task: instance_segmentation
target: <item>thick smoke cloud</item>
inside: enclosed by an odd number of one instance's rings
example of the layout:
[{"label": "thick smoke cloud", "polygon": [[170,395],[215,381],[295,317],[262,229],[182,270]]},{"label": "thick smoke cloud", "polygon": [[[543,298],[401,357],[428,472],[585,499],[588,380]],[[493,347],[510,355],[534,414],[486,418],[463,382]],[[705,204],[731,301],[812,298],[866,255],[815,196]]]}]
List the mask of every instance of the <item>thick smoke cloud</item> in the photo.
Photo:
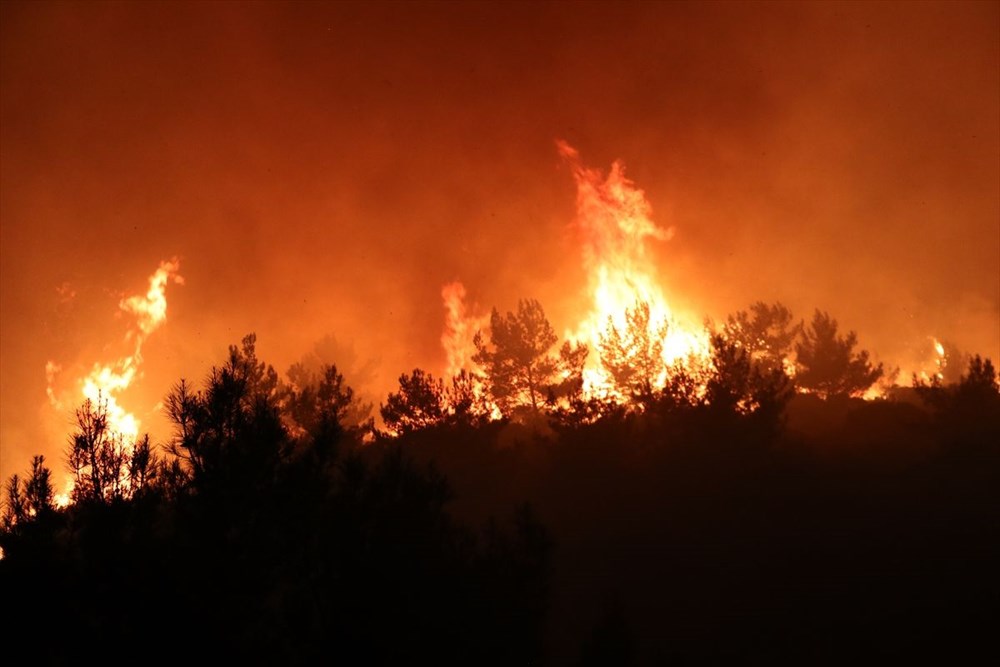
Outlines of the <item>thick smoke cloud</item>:
[{"label": "thick smoke cloud", "polygon": [[507,309],[524,295],[539,298],[559,331],[573,322],[587,295],[573,221],[576,186],[553,141],[565,138],[589,165],[606,169],[618,157],[652,202],[654,220],[676,233],[654,249],[665,290],[677,307],[716,319],[756,299],[782,300],[804,318],[817,306],[829,311],[883,360],[908,368],[930,353],[930,335],[966,349],[1000,358],[1000,77],[996,3],[911,5],[469,4],[196,5],[3,3],[2,10],[0,150],[0,326],[0,474],[22,469],[34,451],[59,459],[70,415],[53,415],[46,396],[46,361],[83,368],[117,355],[125,325],[114,316],[121,296],[138,292],[160,260],[180,256],[187,286],[168,293],[169,319],[144,345],[145,375],[127,397],[150,428],[163,428],[152,409],[179,376],[198,380],[243,333],[258,332],[260,353],[283,371],[329,333],[350,344],[360,360],[378,359],[368,390],[377,395],[413,366],[443,370],[441,287],[461,279],[472,302]]}]

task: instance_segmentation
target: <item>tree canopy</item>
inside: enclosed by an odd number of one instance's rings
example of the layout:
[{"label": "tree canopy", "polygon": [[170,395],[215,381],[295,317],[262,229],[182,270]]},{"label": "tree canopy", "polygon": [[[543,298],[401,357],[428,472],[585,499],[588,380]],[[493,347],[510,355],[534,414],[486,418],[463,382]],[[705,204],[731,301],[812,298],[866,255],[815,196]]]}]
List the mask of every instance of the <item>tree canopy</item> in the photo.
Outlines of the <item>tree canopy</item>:
[{"label": "tree canopy", "polygon": [[600,361],[613,379],[616,390],[629,399],[645,405],[652,401],[655,388],[662,383],[662,378],[667,369],[663,358],[664,342],[669,328],[667,322],[655,322],[651,320],[649,302],[638,302],[631,308],[625,310],[625,327],[621,331],[609,316],[606,328],[600,339]]},{"label": "tree canopy", "polygon": [[500,313],[495,307],[492,311],[489,330],[485,337],[480,330],[473,339],[477,351],[472,359],[484,369],[490,394],[503,414],[509,416],[518,406],[526,406],[536,413],[545,397],[546,390],[553,382],[558,365],[556,358],[549,352],[558,339],[539,302],[533,299],[521,299],[516,312]]},{"label": "tree canopy", "polygon": [[859,396],[871,387],[883,374],[882,364],[873,365],[866,350],[855,351],[857,336],[853,330],[845,336],[838,335],[838,322],[828,314],[817,309],[808,327],[803,330],[800,342],[795,347],[797,364],[799,368],[796,379],[798,385],[825,398],[840,396]]},{"label": "tree canopy", "polygon": [[415,369],[411,374],[402,374],[399,379],[399,391],[388,395],[386,403],[381,406],[380,413],[386,426],[396,433],[406,433],[440,423],[444,418],[446,413],[444,385],[442,381],[434,379],[432,375],[419,369]]},{"label": "tree canopy", "polygon": [[768,304],[761,301],[752,303],[748,311],[742,310],[728,316],[722,330],[722,335],[742,349],[746,351],[752,363],[762,366],[767,371],[783,368],[803,327],[802,323],[794,323],[791,311],[781,303]]}]

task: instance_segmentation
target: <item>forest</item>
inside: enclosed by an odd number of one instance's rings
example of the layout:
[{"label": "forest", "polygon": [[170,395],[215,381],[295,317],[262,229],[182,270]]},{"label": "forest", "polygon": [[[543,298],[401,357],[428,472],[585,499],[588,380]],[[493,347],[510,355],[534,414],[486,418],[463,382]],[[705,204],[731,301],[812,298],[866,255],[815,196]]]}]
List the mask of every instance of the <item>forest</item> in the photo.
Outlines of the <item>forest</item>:
[{"label": "forest", "polygon": [[[475,340],[474,367],[446,379],[413,368],[377,408],[359,400],[336,366],[295,365],[282,374],[257,356],[255,335],[245,336],[200,382],[178,381],[163,401],[174,430],[164,442],[126,438],[112,430],[102,401],[80,405],[63,462],[36,458],[4,484],[0,571],[5,636],[33,663],[220,660],[260,663],[531,665],[818,664],[1000,657],[995,637],[1000,594],[1000,391],[992,361],[971,354],[903,387],[823,310],[800,322],[782,305],[759,302],[707,328],[711,349],[705,358],[663,362],[664,331],[641,302],[627,312],[626,326],[609,325],[597,349],[559,340],[538,301],[525,299],[510,313],[496,310]],[[75,482],[69,504],[56,504],[54,467],[65,465]],[[585,368],[589,357],[610,381],[603,391],[588,389]]]}]

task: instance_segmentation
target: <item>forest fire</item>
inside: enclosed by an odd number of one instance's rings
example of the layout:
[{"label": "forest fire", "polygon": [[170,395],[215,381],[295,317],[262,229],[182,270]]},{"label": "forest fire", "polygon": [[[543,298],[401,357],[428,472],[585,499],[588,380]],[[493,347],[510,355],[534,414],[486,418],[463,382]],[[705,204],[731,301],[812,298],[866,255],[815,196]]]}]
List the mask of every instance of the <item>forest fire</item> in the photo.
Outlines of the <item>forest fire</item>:
[{"label": "forest fire", "polygon": [[[583,266],[587,276],[586,292],[589,306],[563,338],[587,353],[581,373],[583,399],[624,403],[633,400],[623,388],[621,374],[644,376],[651,390],[663,389],[670,367],[683,367],[695,373],[709,361],[709,333],[705,327],[678,316],[671,308],[661,286],[649,243],[670,240],[673,231],[655,224],[646,194],[625,176],[623,163],[615,161],[606,176],[599,170],[584,166],[577,150],[564,141],[556,141],[558,152],[571,168],[577,188],[575,227],[580,239]],[[446,353],[448,377],[476,366],[475,332],[488,328],[490,317],[471,315],[465,303],[466,289],[460,282],[446,284],[441,291],[447,317],[441,341]],[[565,366],[559,374],[565,382],[575,372]],[[607,357],[617,355],[621,358],[612,363]],[[614,364],[622,366],[621,372],[615,373]]]},{"label": "forest fire", "polygon": [[[779,371],[791,381],[797,393],[824,396],[843,394],[870,401],[888,398],[894,388],[915,386],[930,382],[957,382],[970,357],[930,336],[932,357],[916,361],[913,372],[870,362],[868,351],[852,351],[858,340],[854,331],[839,335],[836,321],[818,309],[808,329],[804,320],[795,324],[791,312],[780,303],[769,305],[759,302],[732,317],[718,328],[678,314],[671,308],[654,262],[651,243],[671,240],[673,229],[659,226],[653,219],[651,206],[643,190],[625,176],[623,163],[615,161],[606,175],[597,169],[584,166],[577,150],[564,141],[557,141],[558,152],[572,170],[577,189],[575,227],[580,241],[589,307],[566,332],[563,338],[587,353],[580,374],[582,400],[608,402],[642,411],[636,392],[641,377],[647,392],[661,391],[674,373],[680,373],[702,400],[705,396],[705,383],[720,361],[714,358],[713,335],[740,348],[751,364]],[[441,289],[447,319],[441,339],[446,355],[446,378],[471,370],[477,397],[489,404],[489,388],[483,381],[482,344],[477,342],[476,333],[489,332],[491,317],[471,310],[465,300],[467,291],[461,282],[452,282]],[[561,380],[570,381],[574,371],[564,361],[555,363]],[[844,379],[822,378],[834,369],[823,364],[841,365]],[[494,405],[489,415],[496,420],[506,413]]]},{"label": "forest fire", "polygon": [[942,343],[935,338],[933,339],[934,349],[937,355],[934,361],[936,368],[935,377],[940,380],[944,379],[943,371],[946,362],[945,349]]},{"label": "forest fire", "polygon": [[[133,439],[139,435],[141,423],[137,417],[118,403],[117,396],[129,387],[136,378],[142,364],[142,348],[147,338],[166,321],[167,303],[165,293],[168,283],[184,284],[183,277],[178,274],[180,260],[163,261],[149,279],[149,288],[145,294],[133,295],[121,300],[118,306],[122,312],[132,314],[136,320],[126,333],[125,342],[132,345],[132,352],[108,364],[96,364],[88,375],[78,381],[83,399],[96,403],[107,402],[108,422],[111,429],[129,439]],[[54,369],[59,367],[51,360],[47,366],[47,375],[49,382],[48,394],[54,396],[52,382],[55,378]]]},{"label": "forest fire", "polygon": [[[702,327],[686,322],[674,314],[661,288],[647,242],[669,240],[673,231],[660,227],[652,219],[652,210],[644,192],[625,176],[623,163],[614,162],[606,178],[597,170],[583,166],[578,151],[561,140],[557,145],[560,153],[572,169],[577,186],[577,212],[576,225],[583,242],[583,261],[588,277],[588,290],[591,296],[591,309],[568,335],[568,339],[587,344],[591,350],[600,351],[609,337],[620,337],[630,331],[654,340],[665,368],[657,374],[653,387],[662,387],[667,365],[693,357],[703,359],[708,355],[708,337]],[[608,395],[614,391],[614,380],[602,365],[598,354],[590,354],[584,374],[584,391],[592,395]],[[642,309],[641,320],[628,321],[630,312],[636,315]],[[637,350],[626,350],[629,357],[634,358]]]},{"label": "forest fire", "polygon": [[67,2],[5,0],[0,7],[0,571],[7,656],[64,666],[109,652],[158,663],[541,666],[701,664],[1000,664],[995,630],[1000,589],[1000,243],[1000,2],[839,3],[505,2]]},{"label": "forest fire", "polygon": [[[949,352],[937,338],[931,338],[934,358],[918,364],[917,371],[908,373],[871,362],[867,351],[854,352],[856,333],[838,334],[836,321],[818,309],[808,328],[803,320],[796,324],[790,311],[779,303],[768,305],[760,302],[728,319],[720,328],[677,315],[670,305],[661,284],[650,243],[670,240],[674,230],[660,226],[652,219],[652,209],[642,189],[625,176],[623,163],[615,161],[607,174],[584,166],[576,149],[559,140],[557,150],[571,168],[577,187],[575,227],[580,240],[589,306],[566,331],[564,339],[575,346],[575,361],[585,360],[577,370],[564,349],[561,360],[554,359],[554,335],[537,350],[542,365],[528,374],[554,372],[565,384],[578,372],[581,400],[613,403],[642,411],[641,395],[662,391],[673,374],[681,374],[702,401],[710,373],[722,371],[712,337],[736,347],[759,372],[781,372],[799,393],[826,396],[841,394],[869,400],[885,399],[900,383],[942,382],[952,356],[956,370],[964,360],[957,350]],[[464,284],[456,281],[441,288],[446,320],[441,342],[446,354],[446,378],[469,372],[476,398],[485,405],[491,405],[488,364],[491,353],[487,343],[492,323],[508,328],[527,325],[519,316],[509,312],[507,322],[495,308],[492,318],[468,306]],[[494,420],[510,414],[494,402],[486,413]],[[534,408],[537,402],[533,389],[529,400]],[[741,399],[745,409],[754,401]]]},{"label": "forest fire", "polygon": [[[76,381],[82,400],[101,407],[105,415],[107,429],[119,438],[126,454],[130,451],[140,434],[141,420],[118,402],[119,395],[130,387],[140,374],[143,360],[142,349],[146,339],[166,321],[167,309],[166,288],[169,283],[184,284],[183,277],[178,273],[180,266],[179,259],[163,260],[149,279],[149,287],[145,294],[138,294],[122,298],[119,303],[120,312],[131,314],[135,320],[126,333],[124,342],[131,345],[131,352],[110,363],[104,364],[96,363],[88,374]],[[61,366],[50,360],[46,365],[47,394],[53,407],[62,412],[67,408],[65,402],[59,399],[54,386]],[[57,494],[56,501],[59,506],[68,505],[74,482],[70,479],[62,493]],[[80,401],[75,397],[71,406],[75,409]]]}]

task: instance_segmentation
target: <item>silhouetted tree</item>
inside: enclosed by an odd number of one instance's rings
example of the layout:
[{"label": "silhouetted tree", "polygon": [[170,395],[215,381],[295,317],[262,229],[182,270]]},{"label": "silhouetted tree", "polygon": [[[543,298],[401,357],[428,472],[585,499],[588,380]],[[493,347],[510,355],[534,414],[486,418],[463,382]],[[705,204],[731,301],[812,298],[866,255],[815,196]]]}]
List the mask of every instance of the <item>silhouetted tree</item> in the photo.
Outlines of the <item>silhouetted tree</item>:
[{"label": "silhouetted tree", "polygon": [[712,364],[713,370],[706,384],[706,399],[709,404],[722,411],[736,413],[751,412],[753,369],[748,352],[743,348],[719,334],[714,334],[711,339],[712,351]]},{"label": "silhouetted tree", "polygon": [[478,425],[489,416],[491,409],[484,396],[485,391],[483,378],[472,372],[462,369],[458,374],[453,376],[450,387],[445,388],[444,395],[444,402],[446,410],[446,418],[450,423],[469,425]]},{"label": "silhouetted tree", "polygon": [[967,372],[961,375],[957,383],[945,384],[937,374],[928,383],[914,376],[914,389],[932,413],[939,440],[947,444],[948,448],[974,452],[980,456],[987,450],[1000,451],[997,445],[1000,440],[1000,390],[997,383],[997,373],[990,359],[975,355],[969,359]]},{"label": "silhouetted tree", "polygon": [[472,359],[485,370],[491,396],[504,414],[509,416],[516,407],[526,405],[537,413],[540,401],[545,397],[544,390],[551,384],[558,363],[549,352],[557,338],[538,301],[528,299],[519,301],[517,313],[509,312],[503,316],[494,308],[491,315],[488,344],[480,330],[473,340],[477,351]]},{"label": "silhouetted tree", "polygon": [[355,398],[353,388],[347,385],[344,378],[335,365],[328,365],[321,368],[318,374],[310,372],[296,372],[295,366],[288,372],[294,383],[288,387],[283,410],[299,428],[314,436],[318,433],[318,429],[345,426],[357,427],[361,414],[366,417],[370,409],[367,405],[359,406]]},{"label": "silhouetted tree", "polygon": [[343,417],[343,426],[347,428],[364,427],[364,423],[371,415],[374,405],[372,397],[364,395],[361,389],[374,383],[378,361],[371,358],[362,358],[353,344],[339,339],[333,334],[327,334],[318,340],[309,351],[288,369],[286,376],[291,384],[300,387],[310,384],[317,384],[328,366],[335,366],[344,379],[344,383],[353,389],[353,405]]},{"label": "silhouetted tree", "polygon": [[27,519],[30,515],[27,508],[21,481],[20,476],[15,473],[8,480],[6,484],[4,510],[2,517],[2,527],[5,532],[9,532],[13,530],[16,525]]},{"label": "silhouetted tree", "polygon": [[959,398],[973,399],[973,397],[994,397],[998,392],[998,383],[997,372],[989,358],[983,358],[977,354],[969,359],[968,372],[960,377],[958,385],[958,392]]},{"label": "silhouetted tree", "polygon": [[353,388],[347,384],[345,377],[334,364],[321,365],[317,370],[300,362],[291,366],[287,373],[290,384],[286,389],[289,405],[287,410],[296,422],[308,430],[308,425],[321,415],[335,419],[337,423],[347,428],[364,429],[372,409],[372,404],[358,400]]},{"label": "silhouetted tree", "polygon": [[957,383],[948,383],[938,375],[933,376],[928,383],[914,374],[913,385],[919,395],[932,407],[942,407],[951,403],[976,402],[983,399],[991,400],[998,391],[997,374],[990,358],[983,359],[979,354],[968,359],[967,373],[960,374]]},{"label": "silhouetted tree", "polygon": [[125,457],[125,446],[122,435],[112,432],[108,423],[107,402],[99,400],[95,405],[88,399],[81,408],[76,411],[77,431],[71,438],[68,460],[75,481],[73,493],[75,501],[85,497],[100,503],[119,496]]},{"label": "silhouetted tree", "polygon": [[728,413],[753,416],[757,424],[764,428],[762,435],[770,436],[775,433],[782,413],[793,392],[793,385],[781,367],[752,363],[746,349],[721,334],[714,334],[711,339],[712,349],[712,369],[705,386],[705,399],[714,410]]},{"label": "silhouetted tree", "polygon": [[[242,347],[230,346],[227,362],[222,367],[213,367],[202,391],[192,392],[183,379],[169,394],[166,401],[167,411],[175,427],[175,436],[169,450],[188,464],[197,484],[218,484],[229,478],[243,482],[264,483],[273,473],[280,461],[288,455],[291,443],[280,409],[281,403],[287,400],[287,390],[283,389],[273,368],[257,359],[255,347],[256,336],[251,334],[243,338]],[[335,370],[326,397],[335,411],[341,406],[342,399],[337,393]],[[308,405],[314,408],[321,401],[318,397]],[[307,410],[302,402],[300,416]]]},{"label": "silhouetted tree", "polygon": [[140,492],[156,476],[160,463],[157,457],[153,454],[148,435],[128,443],[123,434],[113,431],[108,422],[107,401],[92,402],[88,399],[76,412],[77,432],[71,437],[68,455],[69,466],[74,478],[73,498],[78,501],[83,500],[104,503],[130,498]]},{"label": "silhouetted tree", "polygon": [[[548,548],[544,530],[534,517],[518,512],[513,527],[495,522],[480,532],[456,523],[445,508],[451,496],[448,482],[429,465],[418,465],[401,449],[377,440],[362,448],[357,430],[338,426],[353,395],[333,366],[305,385],[282,385],[268,366],[257,359],[251,336],[196,390],[180,381],[167,399],[167,411],[175,426],[173,449],[182,458],[160,467],[145,438],[130,450],[109,434],[105,406],[87,406],[79,411],[81,426],[75,451],[80,497],[65,510],[53,510],[50,476],[41,459],[35,459],[29,481],[16,476],[7,484],[0,538],[0,590],[18,603],[18,617],[4,629],[35,647],[36,660],[48,664],[73,663],[88,640],[112,641],[121,655],[143,655],[164,628],[180,617],[195,634],[201,658],[294,664],[330,659],[353,663],[530,664],[540,660],[542,622],[548,575]],[[171,661],[190,656],[191,644],[180,640],[159,646],[158,660]],[[441,383],[417,371],[404,384],[441,395]],[[461,438],[476,438],[474,431],[462,429]],[[476,410],[468,400],[459,412]]]},{"label": "silhouetted tree", "polygon": [[641,405],[648,405],[665,371],[663,356],[663,347],[667,332],[667,322],[651,322],[649,302],[637,302],[634,307],[626,310],[626,322],[623,332],[619,330],[610,317],[600,340],[600,362],[613,378],[616,389],[624,396]]},{"label": "silhouetted tree", "polygon": [[32,461],[32,472],[25,489],[26,502],[30,511],[37,515],[49,512],[54,509],[54,493],[51,481],[51,472],[44,464],[44,455],[35,455]]},{"label": "silhouetted tree", "polygon": [[752,363],[760,365],[766,370],[783,369],[786,361],[792,352],[795,341],[803,329],[803,323],[793,324],[793,317],[791,311],[780,303],[769,304],[759,301],[751,305],[749,311],[740,311],[728,317],[721,333],[728,339],[746,351]]},{"label": "silhouetted tree", "polygon": [[233,345],[229,346],[227,363],[220,369],[220,373],[226,373],[236,382],[243,385],[246,400],[250,402],[275,402],[280,400],[281,383],[277,373],[273,367],[258,359],[256,352],[256,334],[252,333],[245,335],[239,347]]},{"label": "silhouetted tree", "polygon": [[38,455],[33,457],[30,475],[27,480],[22,481],[17,474],[11,475],[6,486],[6,499],[0,524],[5,531],[12,531],[20,523],[37,518],[42,518],[54,511],[54,494],[51,482],[51,472],[44,464],[44,456]]},{"label": "silhouetted tree", "polygon": [[[441,428],[359,446],[351,428],[331,432],[342,445],[319,455],[324,429],[300,426],[340,415],[347,386],[332,372],[323,391],[313,382],[307,399],[276,389],[258,391],[244,361],[214,369],[199,393],[180,382],[167,402],[188,476],[158,465],[139,492],[112,502],[78,502],[65,509],[51,509],[51,481],[41,458],[5,488],[0,589],[13,612],[4,619],[5,634],[31,647],[33,660],[51,665],[79,662],[80,648],[99,637],[119,655],[142,656],[156,645],[158,662],[190,659],[296,664],[334,659],[351,664],[572,664],[588,626],[595,628],[583,645],[584,664],[703,662],[807,662],[820,651],[841,663],[866,655],[937,657],[962,661],[991,649],[998,587],[996,569],[1000,444],[1000,395],[992,362],[975,357],[958,383],[918,386],[928,407],[893,401],[824,401],[811,394],[795,397],[814,428],[764,432],[761,419],[786,395],[740,345],[718,335],[709,361],[672,366],[657,401],[645,413],[610,412],[559,430],[542,445],[530,436],[499,447],[498,433],[528,433],[522,425],[482,422],[474,428]],[[546,531],[527,509],[475,531],[454,520],[449,504],[478,521],[527,499],[539,508],[560,547],[552,551]],[[141,479],[146,453],[122,457],[121,480]],[[595,615],[595,582],[621,605]],[[189,631],[164,644],[160,635],[180,619]],[[466,375],[460,402],[473,405],[475,381]],[[545,613],[551,580],[554,609]]]},{"label": "silhouetted tree", "polygon": [[565,410],[577,404],[582,400],[584,383],[583,372],[589,352],[589,347],[585,344],[566,341],[560,347],[554,384],[549,387],[547,402],[553,407]]},{"label": "silhouetted tree", "polygon": [[399,379],[399,391],[388,395],[386,402],[380,408],[380,413],[387,427],[398,433],[405,433],[441,423],[445,416],[444,393],[443,383],[420,369],[415,369],[410,375],[402,374]]},{"label": "silhouetted tree", "polygon": [[867,350],[854,351],[857,341],[856,333],[852,331],[845,337],[838,335],[837,322],[826,313],[816,310],[810,325],[803,330],[800,342],[796,344],[796,359],[799,369],[795,379],[799,386],[815,393],[824,398],[835,396],[859,396],[874,384],[883,374],[882,364],[872,366]]},{"label": "silhouetted tree", "polygon": [[705,387],[712,372],[699,360],[691,358],[686,360],[679,360],[668,367],[664,386],[657,396],[657,407],[667,412],[677,412],[704,405],[706,399]]}]

